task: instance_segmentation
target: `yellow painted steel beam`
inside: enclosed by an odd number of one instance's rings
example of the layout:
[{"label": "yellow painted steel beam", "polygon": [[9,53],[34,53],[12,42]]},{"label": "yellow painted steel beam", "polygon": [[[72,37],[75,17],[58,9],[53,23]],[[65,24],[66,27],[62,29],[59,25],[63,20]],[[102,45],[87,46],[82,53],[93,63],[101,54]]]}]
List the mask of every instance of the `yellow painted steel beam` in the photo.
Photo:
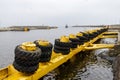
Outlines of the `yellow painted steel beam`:
[{"label": "yellow painted steel beam", "polygon": [[104,32],[103,35],[111,35],[118,34],[118,32]]},{"label": "yellow painted steel beam", "polygon": [[0,72],[0,80],[1,80],[7,77],[8,75],[8,68],[3,68],[5,69],[1,69]]},{"label": "yellow painted steel beam", "polygon": [[89,47],[86,47],[83,49],[87,50],[91,50],[104,48],[112,48],[116,45],[114,44],[93,44]]},{"label": "yellow painted steel beam", "polygon": [[117,38],[119,36],[117,35],[105,35],[101,36],[101,38]]}]

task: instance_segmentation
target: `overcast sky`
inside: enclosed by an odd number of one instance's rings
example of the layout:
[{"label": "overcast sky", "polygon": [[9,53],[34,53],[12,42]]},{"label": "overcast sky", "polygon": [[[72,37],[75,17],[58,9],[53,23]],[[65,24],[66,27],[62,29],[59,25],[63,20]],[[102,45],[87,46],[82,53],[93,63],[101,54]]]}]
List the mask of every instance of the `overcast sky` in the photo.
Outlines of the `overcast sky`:
[{"label": "overcast sky", "polygon": [[67,24],[71,26],[74,25],[81,25],[98,24],[113,24],[120,23],[120,0],[0,0],[0,26],[3,27],[11,26],[16,25],[42,25],[59,26],[63,26]]}]

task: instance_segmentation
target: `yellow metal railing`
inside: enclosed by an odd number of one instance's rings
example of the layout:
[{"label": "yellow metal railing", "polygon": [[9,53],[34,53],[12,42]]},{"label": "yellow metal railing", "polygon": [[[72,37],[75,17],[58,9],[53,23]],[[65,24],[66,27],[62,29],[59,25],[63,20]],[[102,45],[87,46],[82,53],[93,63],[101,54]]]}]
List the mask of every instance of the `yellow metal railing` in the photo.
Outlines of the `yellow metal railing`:
[{"label": "yellow metal railing", "polygon": [[116,34],[117,36],[118,32],[105,32],[102,34],[107,35],[115,35]]},{"label": "yellow metal railing", "polygon": [[104,35],[100,38],[117,38],[119,36],[115,35]]},{"label": "yellow metal railing", "polygon": [[85,50],[91,50],[104,48],[112,48],[116,45],[114,44],[93,44],[89,47],[85,47]]}]

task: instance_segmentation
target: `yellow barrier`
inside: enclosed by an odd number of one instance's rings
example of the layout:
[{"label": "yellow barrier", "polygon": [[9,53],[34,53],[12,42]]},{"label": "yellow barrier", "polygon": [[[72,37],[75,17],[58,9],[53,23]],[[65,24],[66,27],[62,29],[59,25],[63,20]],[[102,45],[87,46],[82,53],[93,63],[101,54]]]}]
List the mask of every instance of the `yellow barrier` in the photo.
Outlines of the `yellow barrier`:
[{"label": "yellow barrier", "polygon": [[104,35],[100,38],[117,38],[119,36],[115,35]]},{"label": "yellow barrier", "polygon": [[104,48],[112,48],[116,45],[114,44],[91,44],[93,45],[89,47],[85,47],[85,50],[91,50]]},{"label": "yellow barrier", "polygon": [[103,35],[117,35],[119,33],[117,32],[104,32]]}]

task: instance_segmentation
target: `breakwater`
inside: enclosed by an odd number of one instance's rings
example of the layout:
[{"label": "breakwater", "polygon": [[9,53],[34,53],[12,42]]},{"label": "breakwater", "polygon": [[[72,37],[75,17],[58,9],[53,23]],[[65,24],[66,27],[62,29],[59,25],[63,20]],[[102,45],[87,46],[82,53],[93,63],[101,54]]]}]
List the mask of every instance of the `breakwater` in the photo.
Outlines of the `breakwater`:
[{"label": "breakwater", "polygon": [[32,30],[45,29],[56,29],[58,27],[54,26],[12,26],[10,27],[4,27],[0,28],[0,32],[5,31],[27,31]]}]

